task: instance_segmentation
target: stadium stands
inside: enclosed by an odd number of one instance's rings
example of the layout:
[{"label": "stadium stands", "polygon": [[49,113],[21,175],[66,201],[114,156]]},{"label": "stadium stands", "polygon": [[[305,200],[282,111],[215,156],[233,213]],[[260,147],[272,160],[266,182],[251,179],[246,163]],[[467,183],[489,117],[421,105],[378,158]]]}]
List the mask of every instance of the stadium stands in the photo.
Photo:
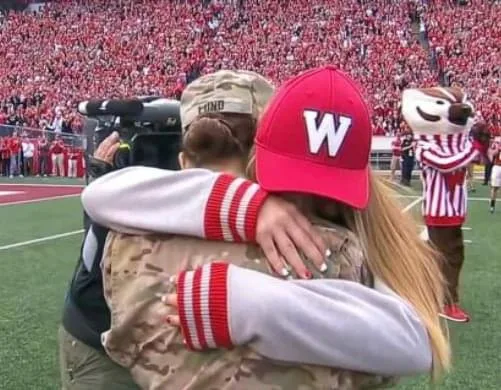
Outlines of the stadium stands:
[{"label": "stadium stands", "polygon": [[408,85],[436,85],[439,80],[462,83],[475,99],[482,114],[495,128],[501,124],[500,100],[500,27],[495,18],[501,13],[499,1],[472,0],[469,5],[459,6],[452,0],[417,1],[367,0],[320,0],[270,1],[248,0],[208,2],[204,1],[132,0],[110,1],[59,0],[48,4],[42,13],[10,13],[3,20],[0,33],[0,53],[4,61],[0,71],[0,124],[19,125],[79,133],[83,122],[76,112],[76,102],[93,97],[113,97],[152,94],[178,97],[186,84],[201,74],[223,67],[252,69],[266,75],[278,83],[300,70],[328,63],[336,64],[352,74],[365,89],[374,111],[374,130],[376,135],[392,135],[403,126],[399,113],[400,90]]}]

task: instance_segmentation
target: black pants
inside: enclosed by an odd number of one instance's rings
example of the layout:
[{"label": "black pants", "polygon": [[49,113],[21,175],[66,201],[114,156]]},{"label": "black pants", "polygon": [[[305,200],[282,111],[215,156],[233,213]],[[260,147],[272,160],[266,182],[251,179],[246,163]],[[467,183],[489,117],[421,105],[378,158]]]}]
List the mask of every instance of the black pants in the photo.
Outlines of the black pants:
[{"label": "black pants", "polygon": [[48,155],[40,155],[39,158],[39,172],[37,172],[41,175],[45,175],[49,174],[48,169],[49,158]]},{"label": "black pants", "polygon": [[30,158],[24,158],[24,165],[23,163],[24,169],[24,176],[33,175],[33,157],[28,157]]},{"label": "black pants", "polygon": [[489,161],[485,163],[484,168],[484,185],[487,185],[489,182],[492,170],[493,164]]},{"label": "black pants", "polygon": [[0,162],[0,175],[7,176],[9,176],[10,172],[10,159],[1,159]]},{"label": "black pants", "polygon": [[413,167],[414,167],[414,157],[403,157],[402,162],[402,184],[409,185],[410,185]]}]

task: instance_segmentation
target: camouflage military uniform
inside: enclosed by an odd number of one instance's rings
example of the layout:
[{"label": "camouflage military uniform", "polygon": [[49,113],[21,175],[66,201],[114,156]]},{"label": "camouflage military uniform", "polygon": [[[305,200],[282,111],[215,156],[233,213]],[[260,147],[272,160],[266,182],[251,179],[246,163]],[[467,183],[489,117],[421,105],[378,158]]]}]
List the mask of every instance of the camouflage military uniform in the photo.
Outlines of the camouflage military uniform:
[{"label": "camouflage military uniform", "polygon": [[[164,323],[169,310],[160,300],[161,295],[174,290],[168,283],[169,277],[181,271],[214,261],[224,261],[265,273],[271,273],[267,261],[258,247],[248,244],[237,244],[202,240],[178,236],[133,236],[115,233],[109,233],[103,263],[105,295],[112,314],[111,329],[103,335],[103,344],[111,358],[130,370],[136,382],[144,389],[198,389],[202,390],[239,389],[286,389],[290,390],[323,389],[337,389],[348,390],[380,387],[393,384],[393,379],[325,367],[304,365],[288,365],[265,359],[247,347],[238,347],[231,350],[220,350],[198,353],[189,351],[185,346],[179,330]],[[327,273],[321,275],[306,261],[315,278],[338,278],[355,281],[371,286],[373,281],[364,264],[364,256],[353,234],[341,227],[331,226],[322,230],[332,252]]]}]

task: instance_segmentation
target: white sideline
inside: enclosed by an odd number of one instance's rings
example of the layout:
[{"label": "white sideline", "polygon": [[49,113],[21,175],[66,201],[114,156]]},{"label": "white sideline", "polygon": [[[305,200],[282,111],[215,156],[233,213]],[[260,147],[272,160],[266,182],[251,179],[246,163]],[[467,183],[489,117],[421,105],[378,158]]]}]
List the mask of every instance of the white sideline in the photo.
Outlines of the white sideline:
[{"label": "white sideline", "polygon": [[[418,195],[403,195],[397,194],[393,196],[396,198],[413,199],[422,198],[422,196]],[[491,199],[489,198],[469,197],[468,197],[468,201],[488,201]]]},{"label": "white sideline", "polygon": [[47,241],[54,240],[67,237],[72,236],[83,233],[85,231],[82,229],[78,230],[77,230],[60,234],[53,235],[40,238],[16,243],[3,246],[0,246],[0,251],[6,250],[14,248],[20,247]]},{"label": "white sideline", "polygon": [[15,205],[26,204],[36,203],[46,201],[56,200],[74,197],[80,196],[82,194],[69,194],[67,195],[61,195],[49,197],[33,199],[18,201],[8,202],[4,203],[0,203],[0,207]]},{"label": "white sideline", "polygon": [[[19,247],[26,246],[42,242],[49,241],[72,236],[83,233],[85,231],[82,229],[74,231],[40,238],[16,243],[3,246],[0,246],[0,251],[6,250]],[[415,206],[423,199],[419,196],[405,196],[403,197],[414,198],[416,199],[403,208],[402,212],[405,213],[412,209]]]},{"label": "white sideline", "polygon": [[77,188],[81,188],[85,187],[85,183],[79,184],[58,184],[50,183],[52,184],[34,183],[21,183],[17,182],[13,183],[3,182],[0,185],[1,186],[10,186],[31,187],[62,187]]},{"label": "white sideline", "polygon": [[417,197],[417,199],[416,199],[409,204],[403,208],[402,212],[405,213],[407,212],[415,206],[422,201],[423,197]]}]

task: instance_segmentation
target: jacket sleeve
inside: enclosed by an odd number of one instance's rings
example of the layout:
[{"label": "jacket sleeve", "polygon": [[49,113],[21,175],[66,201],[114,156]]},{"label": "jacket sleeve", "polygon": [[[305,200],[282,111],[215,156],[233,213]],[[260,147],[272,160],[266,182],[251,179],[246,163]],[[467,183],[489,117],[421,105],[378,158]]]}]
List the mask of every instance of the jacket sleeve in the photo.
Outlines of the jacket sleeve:
[{"label": "jacket sleeve", "polygon": [[382,283],[377,282],[374,289],[350,281],[329,279],[302,281],[289,281],[273,278],[265,274],[223,263],[212,263],[192,271],[180,273],[178,284],[178,306],[182,329],[188,347],[194,350],[201,350],[209,348],[226,348],[246,344],[265,357],[281,361],[328,366],[382,375],[401,376],[429,372],[432,367],[432,353],[426,329],[411,306]]},{"label": "jacket sleeve", "polygon": [[257,215],[267,195],[258,185],[242,178],[237,178],[227,174],[217,173],[203,169],[194,169],[174,171],[145,167],[130,167],[109,173],[93,181],[82,193],[82,201],[84,209],[91,219],[97,223],[119,232],[132,234],[163,233],[179,234],[215,240],[236,241],[255,241]]},{"label": "jacket sleeve", "polygon": [[435,148],[423,143],[418,143],[416,150],[416,159],[421,163],[425,165],[430,166],[442,172],[450,172],[465,167],[473,161],[480,155],[482,154],[482,146],[475,141],[472,143],[468,143],[464,150],[456,154],[445,154]]}]

